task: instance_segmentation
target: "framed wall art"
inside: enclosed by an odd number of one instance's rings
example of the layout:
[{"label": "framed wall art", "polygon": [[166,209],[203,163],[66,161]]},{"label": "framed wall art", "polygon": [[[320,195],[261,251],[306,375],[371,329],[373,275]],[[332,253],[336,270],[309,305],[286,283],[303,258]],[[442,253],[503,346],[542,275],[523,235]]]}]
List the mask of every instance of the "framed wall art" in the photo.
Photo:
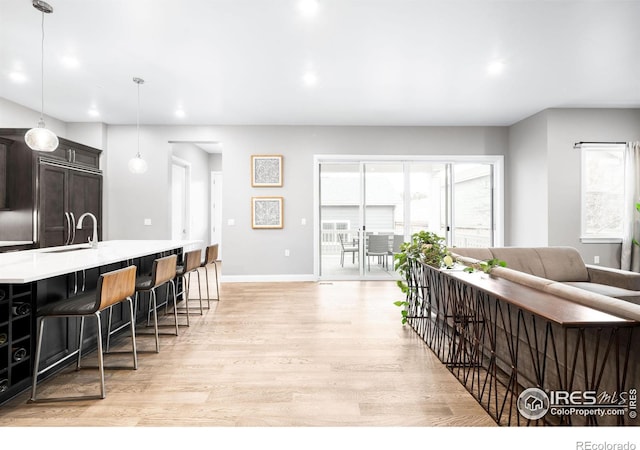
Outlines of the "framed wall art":
[{"label": "framed wall art", "polygon": [[283,159],[282,155],[251,155],[251,183],[252,187],[282,187],[283,183],[283,171],[282,169]]},{"label": "framed wall art", "polygon": [[257,229],[279,229],[283,228],[283,197],[251,197],[251,208],[252,228]]}]

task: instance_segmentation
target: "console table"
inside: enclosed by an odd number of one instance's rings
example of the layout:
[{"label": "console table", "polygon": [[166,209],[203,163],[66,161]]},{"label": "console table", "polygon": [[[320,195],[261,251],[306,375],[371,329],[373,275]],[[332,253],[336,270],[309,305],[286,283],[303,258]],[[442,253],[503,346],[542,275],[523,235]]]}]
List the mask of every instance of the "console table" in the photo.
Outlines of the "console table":
[{"label": "console table", "polygon": [[[617,317],[526,286],[479,272],[468,273],[460,269],[438,269],[416,261],[409,261],[407,322],[499,425],[617,425],[638,424],[638,420],[631,420],[636,413],[602,417],[594,415],[550,414],[535,420],[525,418],[517,410],[517,399],[526,388],[538,388],[544,391],[595,392],[616,396],[639,388],[638,355],[631,352],[632,346],[640,331],[638,322]],[[616,397],[605,399],[613,403]]]}]

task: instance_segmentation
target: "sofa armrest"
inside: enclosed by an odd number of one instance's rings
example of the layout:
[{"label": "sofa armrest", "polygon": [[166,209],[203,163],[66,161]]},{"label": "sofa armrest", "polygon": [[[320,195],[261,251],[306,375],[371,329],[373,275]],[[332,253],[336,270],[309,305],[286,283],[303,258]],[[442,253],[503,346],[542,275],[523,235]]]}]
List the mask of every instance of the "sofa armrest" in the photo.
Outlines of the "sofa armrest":
[{"label": "sofa armrest", "polygon": [[640,291],[640,273],[617,269],[599,266],[590,265],[586,264],[590,282],[614,286],[625,289],[636,291]]}]

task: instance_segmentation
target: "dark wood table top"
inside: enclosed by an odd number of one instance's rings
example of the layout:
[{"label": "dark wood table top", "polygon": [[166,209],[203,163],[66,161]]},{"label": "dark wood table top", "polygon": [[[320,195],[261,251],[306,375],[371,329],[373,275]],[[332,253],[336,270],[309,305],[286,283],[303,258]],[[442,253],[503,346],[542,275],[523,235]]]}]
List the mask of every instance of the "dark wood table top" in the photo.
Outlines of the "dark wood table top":
[{"label": "dark wood table top", "polygon": [[478,272],[470,273],[459,270],[440,269],[445,274],[472,286],[512,305],[565,327],[635,326],[640,324],[636,321],[623,318],[577,303],[559,296],[541,291],[534,288],[516,283],[509,280]]}]

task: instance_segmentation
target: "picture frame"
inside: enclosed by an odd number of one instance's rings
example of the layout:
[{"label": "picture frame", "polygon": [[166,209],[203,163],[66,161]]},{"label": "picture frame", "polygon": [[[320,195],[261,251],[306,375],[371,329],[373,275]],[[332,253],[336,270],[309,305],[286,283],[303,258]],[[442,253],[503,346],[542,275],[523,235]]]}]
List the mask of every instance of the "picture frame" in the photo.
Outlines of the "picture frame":
[{"label": "picture frame", "polygon": [[282,187],[283,183],[283,155],[251,155],[251,183],[252,187]]},{"label": "picture frame", "polygon": [[283,197],[251,197],[251,221],[253,229],[283,229]]}]

